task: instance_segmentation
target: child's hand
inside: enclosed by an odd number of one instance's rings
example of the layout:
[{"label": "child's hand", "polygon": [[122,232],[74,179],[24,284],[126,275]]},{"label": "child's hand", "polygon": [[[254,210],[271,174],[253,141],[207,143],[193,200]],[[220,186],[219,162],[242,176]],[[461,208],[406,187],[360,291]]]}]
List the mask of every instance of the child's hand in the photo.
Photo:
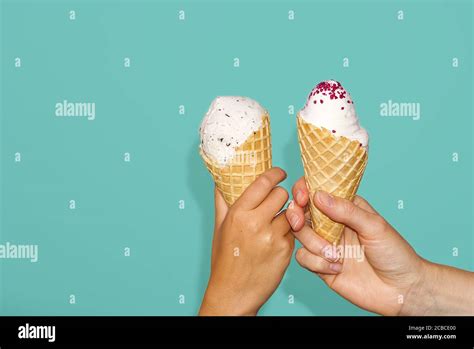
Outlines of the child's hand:
[{"label": "child's hand", "polygon": [[286,190],[276,185],[286,178],[286,173],[279,168],[272,168],[257,178],[255,182],[249,186],[232,207],[228,208],[220,192],[215,188],[215,224],[211,263],[211,273],[208,285],[200,311],[200,315],[255,315],[277,288],[289,264],[294,246],[294,239],[284,213],[279,213],[288,199],[288,194]]}]

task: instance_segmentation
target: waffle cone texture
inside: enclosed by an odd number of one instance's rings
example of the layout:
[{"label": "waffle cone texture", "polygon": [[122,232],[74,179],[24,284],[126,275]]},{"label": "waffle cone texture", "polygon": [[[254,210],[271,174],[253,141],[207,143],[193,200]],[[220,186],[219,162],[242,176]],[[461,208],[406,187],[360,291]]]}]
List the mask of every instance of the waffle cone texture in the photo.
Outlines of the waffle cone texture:
[{"label": "waffle cone texture", "polygon": [[345,225],[335,222],[318,210],[313,202],[314,193],[318,190],[323,190],[335,196],[347,199],[352,201],[360,184],[368,159],[367,150],[357,141],[351,140],[343,136],[336,136],[329,130],[315,126],[306,122],[298,114],[297,121],[297,128],[302,160],[304,168],[306,182],[310,192],[310,210],[313,229],[322,237],[331,243],[337,244],[340,240]]},{"label": "waffle cone texture", "polygon": [[208,170],[211,174],[217,187],[223,195],[226,202],[230,207],[234,203],[251,183],[261,174],[272,167],[271,138],[269,118],[267,114],[262,117],[262,126],[248,138],[241,146],[236,149],[234,156],[228,164],[223,167],[216,163],[200,150],[200,154]]}]

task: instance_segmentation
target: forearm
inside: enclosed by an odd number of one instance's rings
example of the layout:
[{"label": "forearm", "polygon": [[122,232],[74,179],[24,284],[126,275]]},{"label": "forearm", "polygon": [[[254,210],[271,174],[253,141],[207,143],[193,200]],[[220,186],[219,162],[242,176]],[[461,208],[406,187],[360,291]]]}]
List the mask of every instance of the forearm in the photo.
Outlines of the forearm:
[{"label": "forearm", "polygon": [[474,315],[474,273],[443,265],[427,262],[426,261],[423,275],[419,283],[409,294],[406,300],[407,304],[401,315],[430,315],[434,316],[453,315]]},{"label": "forearm", "polygon": [[252,308],[245,305],[240,298],[239,295],[233,294],[232,290],[224,290],[220,287],[216,287],[210,282],[203,299],[199,312],[199,316],[255,316],[258,310]]}]

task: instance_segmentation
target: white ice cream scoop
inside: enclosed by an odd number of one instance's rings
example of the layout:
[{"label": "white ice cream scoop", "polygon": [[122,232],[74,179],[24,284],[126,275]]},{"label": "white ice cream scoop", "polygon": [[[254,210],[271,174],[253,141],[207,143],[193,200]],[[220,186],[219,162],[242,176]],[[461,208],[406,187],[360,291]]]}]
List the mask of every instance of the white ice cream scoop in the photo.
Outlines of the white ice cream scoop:
[{"label": "white ice cream scoop", "polygon": [[368,134],[366,130],[360,126],[359,121],[354,106],[354,102],[349,94],[339,82],[332,80],[328,80],[319,83],[311,92],[308,97],[307,102],[299,114],[305,121],[317,127],[323,127],[329,130],[336,136],[344,136],[352,140],[356,140],[364,147],[368,148]]},{"label": "white ice cream scoop", "polygon": [[221,166],[225,166],[231,161],[235,154],[236,149],[240,147],[251,135],[261,127],[263,118],[268,112],[257,102],[251,98],[239,96],[222,96],[214,99],[200,126],[201,148],[205,155]]}]

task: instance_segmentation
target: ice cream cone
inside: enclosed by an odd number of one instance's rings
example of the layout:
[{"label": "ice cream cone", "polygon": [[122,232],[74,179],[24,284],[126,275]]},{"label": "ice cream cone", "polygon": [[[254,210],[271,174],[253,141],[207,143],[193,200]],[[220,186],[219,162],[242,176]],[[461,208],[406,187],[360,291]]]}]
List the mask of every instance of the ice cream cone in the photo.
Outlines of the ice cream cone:
[{"label": "ice cream cone", "polygon": [[236,148],[235,153],[231,160],[225,166],[221,166],[207,156],[201,148],[200,153],[206,165],[214,180],[217,187],[223,195],[226,202],[230,206],[236,201],[247,187],[262,173],[271,168],[272,164],[271,141],[269,118],[268,113],[262,117],[262,126],[250,136],[240,147]]},{"label": "ice cream cone", "polygon": [[356,140],[352,140],[343,136],[336,136],[329,130],[323,127],[318,127],[305,121],[299,114],[297,120],[298,134],[306,182],[310,192],[310,209],[313,228],[317,233],[329,242],[337,244],[341,237],[345,225],[333,221],[317,209],[313,202],[314,193],[319,189],[330,193],[335,196],[350,200],[354,198],[366,166],[368,157],[367,150]]}]

